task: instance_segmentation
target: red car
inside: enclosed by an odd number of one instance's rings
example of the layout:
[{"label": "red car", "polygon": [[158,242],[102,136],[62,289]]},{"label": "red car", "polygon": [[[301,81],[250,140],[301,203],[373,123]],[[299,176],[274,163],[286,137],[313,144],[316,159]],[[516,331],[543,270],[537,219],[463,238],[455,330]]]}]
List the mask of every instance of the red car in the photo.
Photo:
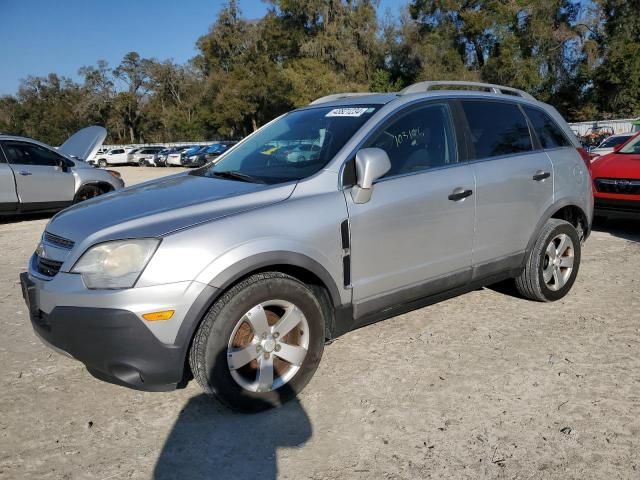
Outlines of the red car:
[{"label": "red car", "polygon": [[611,216],[630,215],[640,217],[640,132],[625,143],[615,148],[613,153],[594,159],[591,165],[595,203],[595,214],[604,217]]}]

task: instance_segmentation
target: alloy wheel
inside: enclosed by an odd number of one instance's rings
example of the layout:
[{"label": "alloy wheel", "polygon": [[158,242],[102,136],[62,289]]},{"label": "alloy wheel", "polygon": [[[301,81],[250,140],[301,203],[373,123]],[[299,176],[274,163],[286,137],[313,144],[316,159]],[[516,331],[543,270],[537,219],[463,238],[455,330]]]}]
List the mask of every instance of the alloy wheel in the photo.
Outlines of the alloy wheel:
[{"label": "alloy wheel", "polygon": [[293,303],[283,300],[268,300],[253,307],[240,318],[231,334],[227,349],[227,362],[230,373],[235,382],[246,390],[254,392],[266,392],[276,390],[291,380],[300,369],[306,357],[309,346],[309,328],[307,320],[302,311]]},{"label": "alloy wheel", "polygon": [[573,270],[574,260],[574,247],[572,239],[566,234],[562,233],[555,236],[550,242],[545,250],[542,268],[543,279],[547,287],[553,291],[558,291],[565,285],[571,276]]}]

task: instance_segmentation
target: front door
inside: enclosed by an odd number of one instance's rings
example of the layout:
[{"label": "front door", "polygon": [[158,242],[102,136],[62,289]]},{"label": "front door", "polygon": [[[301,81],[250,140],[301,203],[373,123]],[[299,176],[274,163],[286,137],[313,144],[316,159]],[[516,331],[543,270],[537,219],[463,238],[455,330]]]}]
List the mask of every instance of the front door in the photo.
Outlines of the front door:
[{"label": "front door", "polygon": [[14,176],[13,172],[9,165],[5,161],[1,151],[0,152],[0,214],[5,213],[11,213],[16,211],[18,203],[16,192]]},{"label": "front door", "polygon": [[52,151],[42,146],[33,143],[18,141],[4,141],[2,145],[6,157],[14,172],[17,192],[22,209],[39,209],[51,207],[56,208],[72,202],[74,195],[75,180],[71,171],[66,171],[61,167],[64,158]]},{"label": "front door", "polygon": [[475,210],[473,193],[475,188],[473,172],[470,166],[459,161],[449,107],[445,102],[412,107],[389,121],[376,132],[365,146],[382,148],[388,153],[392,166],[386,176],[375,183],[371,199],[365,204],[354,204],[349,190],[345,190],[351,233],[351,280],[356,318],[396,305],[463,284],[469,279],[470,272]]}]

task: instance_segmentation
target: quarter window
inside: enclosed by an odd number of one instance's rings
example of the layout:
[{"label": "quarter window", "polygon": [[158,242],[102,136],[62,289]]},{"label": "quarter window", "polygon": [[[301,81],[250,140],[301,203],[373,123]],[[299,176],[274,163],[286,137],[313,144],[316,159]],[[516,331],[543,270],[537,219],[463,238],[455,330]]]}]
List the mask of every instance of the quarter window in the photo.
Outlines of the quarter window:
[{"label": "quarter window", "polygon": [[395,119],[374,136],[373,140],[367,143],[367,147],[374,147],[384,149],[390,158],[391,168],[386,177],[422,171],[457,163],[457,158],[454,137],[450,119],[449,110],[446,105],[430,105],[414,109]]},{"label": "quarter window", "polygon": [[541,144],[544,149],[550,149],[569,146],[571,145],[561,129],[547,114],[537,109],[529,107],[524,107],[525,112],[531,123]]},{"label": "quarter window", "polygon": [[20,142],[4,142],[3,147],[9,163],[19,165],[48,166],[58,166],[64,163],[64,159],[60,156],[46,148],[42,147],[38,145]]},{"label": "quarter window", "polygon": [[470,129],[471,141],[475,150],[475,158],[478,159],[517,154],[532,151],[533,146],[528,125],[524,116],[518,106],[514,104],[503,102],[473,101],[462,101],[462,105]]}]

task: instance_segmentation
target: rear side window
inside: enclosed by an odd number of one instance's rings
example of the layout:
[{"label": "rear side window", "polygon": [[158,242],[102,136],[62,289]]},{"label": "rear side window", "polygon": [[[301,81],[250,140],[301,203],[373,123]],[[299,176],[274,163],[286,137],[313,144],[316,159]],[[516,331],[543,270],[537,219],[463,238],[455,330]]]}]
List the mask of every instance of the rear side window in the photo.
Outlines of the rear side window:
[{"label": "rear side window", "polygon": [[4,143],[3,147],[10,164],[21,165],[46,166],[56,166],[60,165],[64,162],[63,158],[48,149],[35,144],[20,142],[14,142],[10,141]]},{"label": "rear side window", "polygon": [[475,158],[478,159],[517,154],[532,151],[533,146],[529,129],[526,119],[517,105],[503,102],[475,101],[462,101],[462,105],[470,130],[471,140],[475,150]]},{"label": "rear side window", "polygon": [[550,116],[543,112],[537,109],[529,107],[524,107],[525,112],[529,119],[543,148],[548,149],[571,146],[569,141],[564,134],[562,130]]}]

